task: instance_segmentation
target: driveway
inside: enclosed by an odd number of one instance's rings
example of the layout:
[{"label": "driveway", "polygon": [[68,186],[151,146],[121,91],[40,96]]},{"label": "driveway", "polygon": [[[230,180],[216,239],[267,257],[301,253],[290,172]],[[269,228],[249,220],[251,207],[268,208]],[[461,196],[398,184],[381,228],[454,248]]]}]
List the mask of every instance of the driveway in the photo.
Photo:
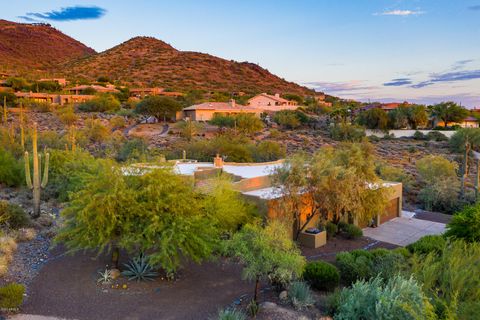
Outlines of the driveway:
[{"label": "driveway", "polygon": [[389,243],[401,246],[405,246],[416,241],[420,238],[427,235],[435,235],[444,233],[446,225],[442,223],[429,221],[403,216],[391,220],[375,228],[366,228],[363,230],[364,236],[380,241]]}]

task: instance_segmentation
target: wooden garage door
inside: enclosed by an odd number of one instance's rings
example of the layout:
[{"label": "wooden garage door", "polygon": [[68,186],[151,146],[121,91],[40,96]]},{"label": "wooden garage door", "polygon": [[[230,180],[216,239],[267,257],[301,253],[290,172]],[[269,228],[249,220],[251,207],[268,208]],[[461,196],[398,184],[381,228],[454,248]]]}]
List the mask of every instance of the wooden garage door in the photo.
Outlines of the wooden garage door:
[{"label": "wooden garage door", "polygon": [[380,222],[383,223],[400,216],[399,215],[399,198],[397,198],[392,200],[391,200],[386,209],[386,210],[385,214],[380,217]]}]

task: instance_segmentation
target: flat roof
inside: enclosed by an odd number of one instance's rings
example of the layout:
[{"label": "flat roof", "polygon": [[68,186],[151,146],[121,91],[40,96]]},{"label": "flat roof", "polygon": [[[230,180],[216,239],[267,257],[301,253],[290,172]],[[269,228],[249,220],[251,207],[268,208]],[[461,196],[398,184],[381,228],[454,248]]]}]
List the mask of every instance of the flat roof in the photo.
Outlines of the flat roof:
[{"label": "flat roof", "polygon": [[[222,168],[224,172],[247,179],[252,178],[266,176],[273,174],[274,170],[283,165],[283,162],[271,162],[267,163],[260,163],[238,164],[231,164],[225,163]],[[193,175],[195,171],[196,171],[202,168],[214,168],[214,163],[198,162],[177,162],[174,166],[174,172],[184,175]]]}]

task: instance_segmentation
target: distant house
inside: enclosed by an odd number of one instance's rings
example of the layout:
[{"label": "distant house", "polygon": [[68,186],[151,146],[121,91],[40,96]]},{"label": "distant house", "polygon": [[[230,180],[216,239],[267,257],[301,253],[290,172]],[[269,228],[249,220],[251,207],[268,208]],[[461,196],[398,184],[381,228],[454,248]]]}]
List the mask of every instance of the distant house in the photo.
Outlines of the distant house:
[{"label": "distant house", "polygon": [[42,93],[22,92],[16,92],[15,95],[18,98],[22,98],[31,100],[37,102],[41,102],[61,105],[70,104],[77,104],[86,102],[96,97],[93,95],[81,95],[59,94]]},{"label": "distant house", "polygon": [[[473,116],[469,116],[460,122],[448,122],[447,125],[449,127],[455,126],[459,126],[463,128],[479,128],[479,120]],[[434,121],[433,125],[436,127],[436,126],[445,127],[445,123],[443,121],[439,120],[438,121]]]},{"label": "distant house", "polygon": [[249,99],[247,105],[250,107],[258,109],[264,111],[268,111],[273,112],[283,110],[293,110],[297,109],[297,101],[292,100],[288,100],[280,97],[280,94],[270,95],[266,93],[262,93],[253,97]]},{"label": "distant house", "polygon": [[230,102],[207,102],[199,104],[193,105],[189,107],[183,109],[183,117],[195,121],[207,121],[211,120],[216,113],[232,115],[242,113],[249,113],[254,115],[259,116],[261,112],[259,109],[237,104],[234,99]]},{"label": "distant house", "polygon": [[396,109],[402,105],[404,105],[408,106],[408,103],[406,102],[402,102],[404,103],[378,103],[367,105],[361,108],[360,111],[366,111],[372,109],[380,109],[386,112],[388,112]]},{"label": "distant house", "polygon": [[159,96],[178,97],[183,96],[183,94],[179,92],[169,91],[165,91],[165,89],[163,88],[155,87],[153,88],[133,88],[129,90],[130,92],[130,97],[135,98],[142,99],[148,96]]},{"label": "distant house", "polygon": [[118,93],[119,91],[112,85],[107,85],[106,87],[98,85],[81,85],[65,89],[75,95],[83,94],[85,90],[90,89],[92,89],[99,93]]},{"label": "distant house", "polygon": [[37,80],[40,82],[57,82],[60,86],[65,87],[67,84],[67,82],[65,78],[44,78]]}]

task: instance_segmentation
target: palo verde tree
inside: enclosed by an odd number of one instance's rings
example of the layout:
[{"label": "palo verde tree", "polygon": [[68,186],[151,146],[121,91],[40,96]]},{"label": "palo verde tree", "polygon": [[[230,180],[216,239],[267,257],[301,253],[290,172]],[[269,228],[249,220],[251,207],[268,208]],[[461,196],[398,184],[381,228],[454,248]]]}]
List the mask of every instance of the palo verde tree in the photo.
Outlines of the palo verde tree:
[{"label": "palo verde tree", "polygon": [[289,228],[279,220],[270,221],[264,228],[260,223],[249,224],[245,225],[242,230],[236,233],[231,239],[226,241],[225,248],[227,254],[238,259],[244,264],[243,277],[248,280],[255,281],[254,302],[257,302],[260,280],[266,280],[278,284],[286,285],[295,278],[300,276],[303,271],[305,263],[305,259],[295,244],[291,239]]},{"label": "palo verde tree", "polygon": [[434,116],[437,120],[441,120],[443,123],[443,127],[447,127],[449,123],[455,122],[459,122],[465,119],[468,115],[468,111],[463,107],[455,103],[450,101],[451,102],[444,102],[434,105],[430,107],[432,116]]},{"label": "palo verde tree", "polygon": [[277,169],[273,177],[274,184],[283,196],[279,201],[279,208],[287,218],[292,218],[296,229],[295,240],[313,218],[318,217],[324,220],[331,219],[337,224],[340,220],[361,221],[369,221],[379,213],[384,212],[387,203],[388,189],[384,188],[375,172],[375,164],[371,144],[365,143],[345,143],[336,148],[324,147],[311,157],[301,156],[296,156],[291,159],[283,166]]},{"label": "palo verde tree", "polygon": [[158,121],[163,118],[164,123],[169,118],[175,116],[176,112],[182,110],[182,105],[177,101],[173,99],[168,97],[154,96],[150,96],[145,98],[137,104],[136,109],[137,113],[155,117]]},{"label": "palo verde tree", "polygon": [[368,110],[361,112],[357,119],[358,123],[370,129],[386,130],[388,127],[388,117],[387,113],[383,110],[379,108],[373,108]]}]

